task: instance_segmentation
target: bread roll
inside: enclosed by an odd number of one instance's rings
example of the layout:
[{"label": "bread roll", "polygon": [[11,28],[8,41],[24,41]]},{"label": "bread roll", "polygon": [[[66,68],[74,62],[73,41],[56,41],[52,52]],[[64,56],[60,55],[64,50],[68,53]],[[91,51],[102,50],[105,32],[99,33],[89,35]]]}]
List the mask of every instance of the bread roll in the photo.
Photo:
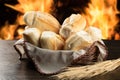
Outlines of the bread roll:
[{"label": "bread roll", "polygon": [[41,47],[42,48],[54,50],[61,50],[62,49],[64,45],[64,41],[61,36],[51,31],[44,31],[42,34],[40,39]]},{"label": "bread roll", "polygon": [[23,32],[23,36],[24,40],[30,42],[32,44],[37,45],[35,46],[40,46],[39,41],[41,33],[37,28],[29,28],[25,29],[25,31]]},{"label": "bread roll", "polygon": [[61,36],[65,38],[65,39],[69,37],[72,33],[81,31],[82,29],[83,31],[86,26],[86,21],[84,17],[79,14],[72,14],[71,16],[65,19],[61,27],[60,32],[59,32]]},{"label": "bread roll", "polygon": [[87,28],[86,31],[87,33],[88,31],[88,35],[89,33],[91,37],[93,42],[96,41],[98,41],[102,39],[102,34],[101,30],[96,27],[91,26]]},{"label": "bread roll", "polygon": [[66,40],[64,49],[67,50],[78,50],[83,49],[90,46],[91,43],[92,45],[92,40],[90,36],[87,32],[83,31],[79,31],[81,32],[78,32],[72,35]]},{"label": "bread roll", "polygon": [[50,14],[37,11],[28,11],[30,12],[26,12],[24,16],[24,20],[26,24],[30,27],[37,28],[42,32],[43,31],[52,31],[58,33],[59,32],[60,24],[57,20],[56,18],[51,15]]}]

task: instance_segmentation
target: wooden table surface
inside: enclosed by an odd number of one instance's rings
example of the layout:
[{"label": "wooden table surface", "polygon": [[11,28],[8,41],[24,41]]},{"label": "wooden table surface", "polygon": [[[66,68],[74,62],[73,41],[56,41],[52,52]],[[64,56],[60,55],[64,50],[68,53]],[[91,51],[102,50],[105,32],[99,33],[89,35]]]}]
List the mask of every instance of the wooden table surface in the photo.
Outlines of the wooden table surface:
[{"label": "wooden table surface", "polygon": [[50,77],[48,76],[44,76],[37,72],[33,66],[28,60],[24,60],[20,61],[19,58],[19,56],[13,47],[13,43],[14,45],[15,41],[10,41],[0,40],[0,80],[50,80],[48,78]]},{"label": "wooden table surface", "polygon": [[[51,76],[44,76],[37,72],[33,66],[28,60],[24,60],[20,61],[19,58],[19,56],[13,47],[13,45],[15,42],[15,40],[8,40],[10,41],[4,40],[0,40],[0,80],[50,80],[51,78]],[[114,41],[110,42],[106,41],[104,42],[108,45],[106,46],[109,46],[110,55],[109,56],[109,60],[111,57],[111,59],[120,57],[120,41]]]}]

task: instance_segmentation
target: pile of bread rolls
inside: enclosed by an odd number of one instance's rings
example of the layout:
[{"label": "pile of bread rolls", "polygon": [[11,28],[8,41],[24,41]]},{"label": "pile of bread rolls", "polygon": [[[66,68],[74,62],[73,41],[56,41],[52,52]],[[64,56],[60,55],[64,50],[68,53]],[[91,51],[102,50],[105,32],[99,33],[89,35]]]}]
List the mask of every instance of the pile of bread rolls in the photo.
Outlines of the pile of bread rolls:
[{"label": "pile of bread rolls", "polygon": [[78,50],[83,49],[89,46],[95,41],[101,40],[102,37],[101,30],[95,27],[89,26],[90,27],[86,27],[86,20],[82,15],[78,14],[73,14],[69,17],[65,19],[62,25],[60,25],[60,24],[55,17],[54,18],[51,14],[38,11],[31,11],[24,14],[24,20],[27,26],[26,27],[23,33],[23,36],[24,40],[30,42],[32,44],[41,48],[49,49],[54,50]]}]

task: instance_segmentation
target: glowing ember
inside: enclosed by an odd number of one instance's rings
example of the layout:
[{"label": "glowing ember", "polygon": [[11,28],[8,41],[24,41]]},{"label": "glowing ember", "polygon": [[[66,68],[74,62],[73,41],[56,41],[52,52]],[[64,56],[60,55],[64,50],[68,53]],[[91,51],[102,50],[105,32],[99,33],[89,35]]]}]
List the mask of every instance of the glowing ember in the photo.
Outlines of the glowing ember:
[{"label": "glowing ember", "polygon": [[86,9],[86,14],[84,15],[86,18],[88,22],[88,26],[89,25],[95,26],[101,29],[102,31],[103,39],[111,39],[111,36],[114,32],[114,28],[115,26],[118,22],[118,20],[116,16],[116,13],[118,13],[116,8],[117,2],[116,0],[91,0],[91,3],[89,4],[89,8]]}]

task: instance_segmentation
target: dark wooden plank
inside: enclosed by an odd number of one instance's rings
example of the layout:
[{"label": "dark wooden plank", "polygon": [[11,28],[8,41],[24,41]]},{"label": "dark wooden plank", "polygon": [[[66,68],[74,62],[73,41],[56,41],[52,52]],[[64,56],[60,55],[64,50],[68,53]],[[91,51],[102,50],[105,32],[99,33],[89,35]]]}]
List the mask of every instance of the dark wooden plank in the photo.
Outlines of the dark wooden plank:
[{"label": "dark wooden plank", "polygon": [[108,49],[109,55],[108,53],[108,58],[106,59],[115,59],[120,58],[120,40],[103,40]]},{"label": "dark wooden plank", "polygon": [[44,76],[39,73],[35,70],[34,65],[31,64],[28,60],[24,60],[20,61],[19,58],[19,56],[13,47],[13,43],[14,45],[15,41],[10,41],[0,40],[0,80],[50,80],[48,78],[50,77],[48,76]]},{"label": "dark wooden plank", "polygon": [[[0,40],[0,80],[52,80],[54,75],[50,76],[51,75],[44,76],[46,75],[42,75],[35,70],[34,65],[29,62],[28,60],[24,60],[20,61],[19,59],[19,55],[18,54],[13,47],[13,45],[16,41],[14,40],[10,41],[4,40]],[[109,52],[108,60],[109,59],[115,59],[120,57],[120,41],[112,41],[104,40],[105,43],[108,48]]]}]

